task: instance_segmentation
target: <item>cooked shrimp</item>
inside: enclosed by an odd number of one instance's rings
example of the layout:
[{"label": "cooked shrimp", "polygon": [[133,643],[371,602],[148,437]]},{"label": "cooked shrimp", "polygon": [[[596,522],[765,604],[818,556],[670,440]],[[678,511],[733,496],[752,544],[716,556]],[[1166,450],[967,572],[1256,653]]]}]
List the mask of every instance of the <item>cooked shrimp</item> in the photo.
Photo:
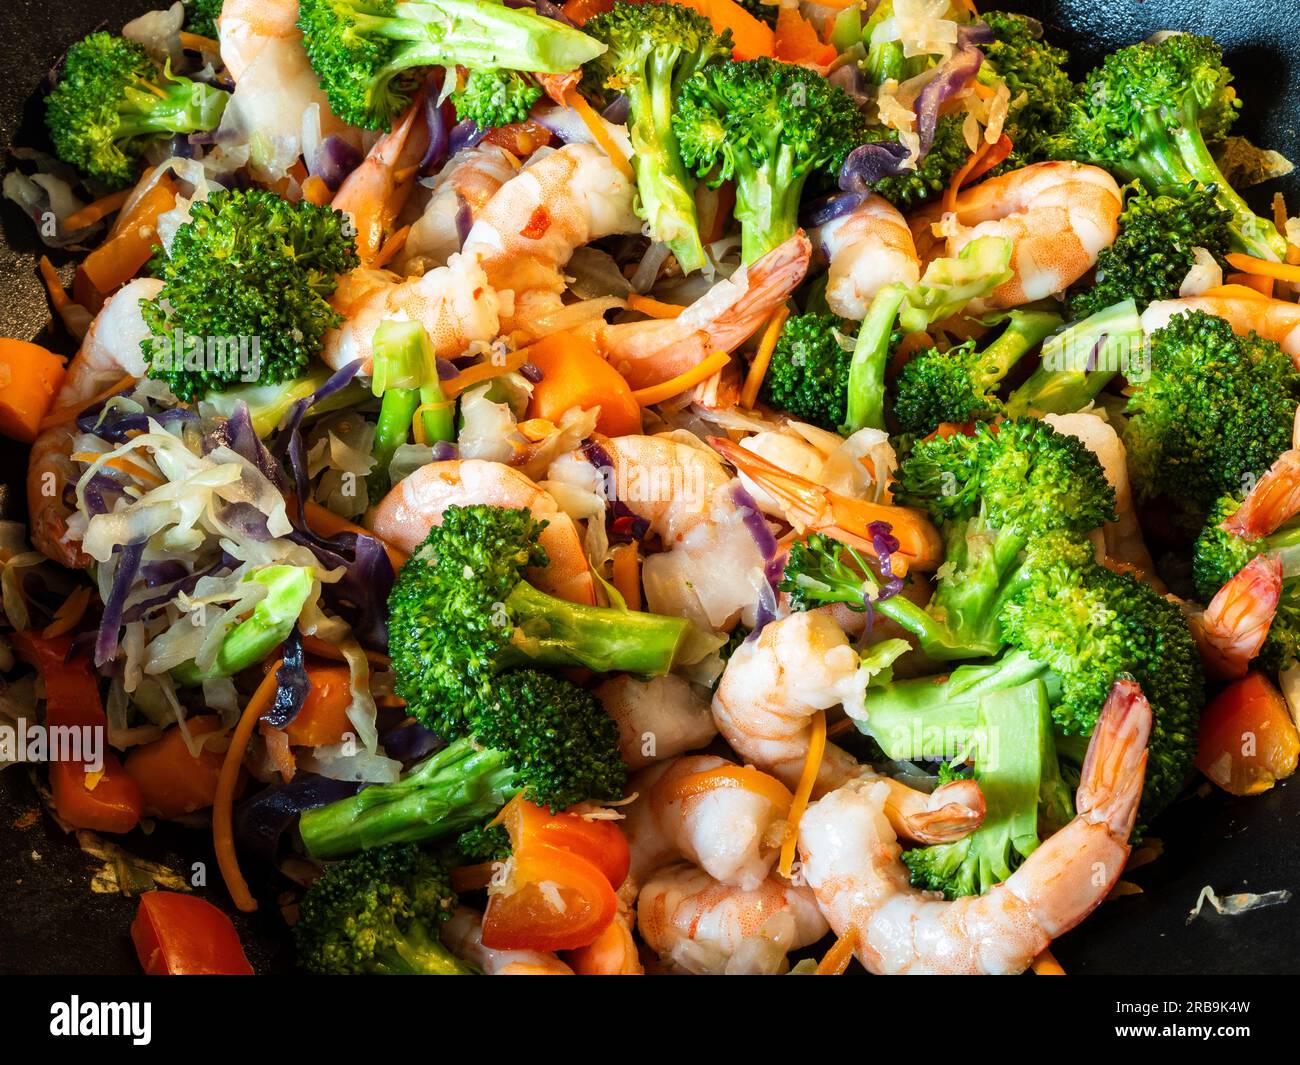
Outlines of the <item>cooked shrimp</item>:
[{"label": "cooked shrimp", "polygon": [[623,975],[644,975],[644,970],[633,934],[635,916],[629,905],[620,898],[618,910],[614,919],[601,933],[594,942],[586,947],[564,952],[564,959],[572,968],[576,975],[618,976]]},{"label": "cooked shrimp", "polygon": [[831,310],[840,317],[858,320],[863,319],[874,296],[890,283],[916,284],[920,275],[920,265],[912,233],[900,212],[880,196],[871,194],[852,211],[825,224],[811,234],[813,242],[823,250],[829,262],[826,298]]},{"label": "cooked shrimp", "polygon": [[629,769],[636,770],[708,744],[717,733],[708,700],[697,693],[695,686],[675,673],[641,680],[625,675],[615,676],[601,683],[593,692],[609,715],[618,724],[620,756]]},{"label": "cooked shrimp", "polygon": [[269,43],[279,40],[300,42],[301,34],[297,26],[299,7],[297,0],[225,0],[217,20],[221,58],[232,78],[238,83],[255,59]]},{"label": "cooked shrimp", "polygon": [[1148,334],[1165,326],[1175,315],[1198,310],[1225,319],[1239,335],[1254,331],[1264,338],[1277,343],[1300,366],[1300,303],[1261,297],[1198,296],[1152,302],[1142,314],[1142,326]]},{"label": "cooked shrimp", "polygon": [[410,264],[417,259],[440,265],[461,248],[466,233],[461,230],[463,212],[472,225],[501,186],[518,172],[520,164],[514,156],[499,146],[484,142],[452,157],[438,174],[431,195],[420,216],[412,225],[403,250],[403,261]]},{"label": "cooked shrimp", "polygon": [[634,186],[600,149],[588,144],[570,144],[555,151],[535,154],[531,163],[499,188],[482,210],[465,240],[464,255],[477,258],[494,288],[514,293],[514,309],[503,324],[503,332],[515,331],[531,337],[540,323],[560,309],[566,284],[563,270],[575,249],[611,234],[640,232],[641,223],[633,210]]},{"label": "cooked shrimp", "polygon": [[393,224],[413,191],[419,162],[428,146],[428,130],[423,118],[425,107],[424,93],[419,93],[390,131],[377,140],[361,164],[343,182],[331,202],[333,208],[348,215],[355,229],[357,250],[363,268],[374,264],[392,234]]},{"label": "cooked shrimp", "polygon": [[384,497],[370,515],[371,529],[385,542],[410,553],[425,539],[431,527],[441,523],[442,513],[451,505],[483,504],[500,507],[528,509],[536,519],[547,523],[538,541],[548,554],[548,565],[540,570],[529,570],[529,578],[544,591],[578,603],[595,604],[594,584],[581,539],[571,519],[559,509],[553,498],[518,471],[500,463],[478,460],[451,460],[427,464],[405,478]]},{"label": "cooked shrimp", "polygon": [[[107,301],[91,325],[68,369],[52,405],[52,411],[69,410],[84,405],[125,376],[144,377],[147,368],[141,344],[151,334],[141,315],[141,304],[159,294],[163,282],[148,277],[131,280]],[[45,555],[67,567],[86,568],[91,561],[75,544],[66,541],[69,512],[64,499],[65,486],[75,483],[78,476],[71,459],[73,441],[76,434],[75,420],[71,418],[44,430],[36,437],[29,454],[27,496],[32,543]]]},{"label": "cooked shrimp", "polygon": [[941,248],[931,229],[938,222],[946,240],[946,255],[955,256],[972,241],[985,236],[1008,238],[1014,247],[1010,266],[1014,275],[985,298],[970,303],[971,313],[1016,307],[1063,292],[1095,265],[1098,254],[1115,240],[1122,201],[1118,184],[1104,169],[1068,162],[1042,162],[986,180],[959,193],[954,213],[944,214],[942,203],[912,216],[911,228],[924,258],[933,258]]},{"label": "cooked shrimp", "polygon": [[[858,656],[830,615],[819,613],[797,613],[767,624],[756,639],[743,642],[730,657],[713,700],[713,714],[721,734],[740,756],[791,786],[796,786],[806,760],[814,714],[842,703],[852,716],[863,716],[866,681]],[[927,795],[898,781],[878,777],[844,750],[828,742],[812,794],[821,795],[855,778],[881,780],[887,796],[886,810],[895,831],[909,839],[925,842],[946,842],[961,838],[982,823],[985,803],[977,785],[971,780],[954,781]]]},{"label": "cooked shrimp", "polygon": [[674,860],[687,858],[717,881],[754,891],[770,873],[785,832],[785,819],[789,810],[790,794],[778,781],[756,770],[744,770],[725,759],[710,755],[688,755],[655,765],[635,775],[627,787],[638,799],[627,807],[624,827],[632,857],[629,875],[633,884],[643,883],[651,873]]},{"label": "cooked shrimp", "polygon": [[1274,532],[1285,522],[1300,512],[1300,450],[1291,449],[1282,453],[1247,494],[1241,505],[1222,525],[1225,530],[1248,540],[1258,540]]},{"label": "cooked shrimp", "polygon": [[803,280],[810,262],[811,245],[802,231],[725,280],[719,282],[677,317],[608,325],[597,336],[598,343],[607,360],[625,376],[634,389],[655,385],[685,372],[716,351],[732,351],[754,334]]},{"label": "cooked shrimp", "polygon": [[1076,797],[1077,817],[1040,845],[1009,878],[983,895],[944,901],[911,887],[899,846],[884,810],[888,793],[877,783],[851,782],[812,805],[800,824],[801,869],[833,931],[852,938],[855,953],[866,969],[877,974],[1007,974],[1023,972],[1054,938],[1074,927],[1104,900],[1123,871],[1130,850],[1128,842],[1142,792],[1151,720],[1150,708],[1135,681],[1122,680],[1115,683],[1093,733]]},{"label": "cooked shrimp", "polygon": [[1280,601],[1283,578],[1282,561],[1275,556],[1258,555],[1229,580],[1215,595],[1204,611],[1190,615],[1189,622],[1208,675],[1213,680],[1229,680],[1244,676],[1266,639]]},{"label": "cooked shrimp", "polygon": [[473,342],[491,342],[499,333],[501,301],[476,262],[455,254],[448,263],[418,277],[403,279],[387,271],[361,268],[341,277],[330,304],[346,319],[341,327],[325,334],[321,358],[335,370],[360,360],[360,374],[368,376],[371,371],[374,335],[383,321],[412,320],[420,322],[429,336],[434,355],[450,358],[462,355]]},{"label": "cooked shrimp", "polygon": [[682,863],[660,870],[645,886],[638,899],[638,924],[646,945],[670,965],[694,974],[771,975],[784,971],[787,953],[818,941],[828,929],[810,890],[771,876],[753,890],[721,884],[697,867]]},{"label": "cooked shrimp", "polygon": [[482,915],[462,905],[456,909],[451,918],[442,925],[440,933],[443,944],[456,956],[481,970],[484,975],[573,975],[573,970],[552,953],[532,950],[496,950],[482,945]]}]

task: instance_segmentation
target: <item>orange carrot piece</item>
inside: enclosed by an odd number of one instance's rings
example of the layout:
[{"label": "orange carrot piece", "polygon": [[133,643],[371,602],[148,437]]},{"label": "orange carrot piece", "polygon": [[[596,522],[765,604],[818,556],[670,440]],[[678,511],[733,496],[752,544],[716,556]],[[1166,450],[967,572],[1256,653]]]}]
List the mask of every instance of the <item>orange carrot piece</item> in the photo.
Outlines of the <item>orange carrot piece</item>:
[{"label": "orange carrot piece", "polygon": [[1265,301],[1269,298],[1262,294],[1258,289],[1236,284],[1225,284],[1207,289],[1202,295],[1209,297],[1219,297]]},{"label": "orange carrot piece", "polygon": [[125,375],[111,386],[85,401],[54,408],[41,419],[39,426],[40,431],[60,425],[73,419],[84,410],[134,385],[138,381],[134,376]]},{"label": "orange carrot piece", "polygon": [[213,55],[220,55],[220,43],[212,38],[182,30],[178,36],[183,49],[194,51],[203,52]]},{"label": "orange carrot piece", "polygon": [[624,600],[630,610],[640,610],[642,606],[640,563],[638,548],[634,542],[617,546],[612,553],[612,583]]},{"label": "orange carrot piece", "polygon": [[585,98],[576,89],[572,89],[565,96],[565,103],[578,114],[598,145],[622,173],[631,180],[634,176],[630,160],[619,145],[614,141],[602,119],[594,110]]},{"label": "orange carrot piece", "polygon": [[493,378],[517,371],[528,361],[530,348],[522,348],[508,354],[499,361],[486,361],[462,370],[455,376],[440,383],[446,398],[453,399],[466,390]]},{"label": "orange carrot piece", "polygon": [[410,225],[406,225],[395,232],[385,241],[372,265],[376,269],[381,269],[393,260],[403,249],[408,238],[412,227]]},{"label": "orange carrot piece", "polygon": [[579,26],[584,25],[587,20],[596,15],[606,13],[612,9],[614,0],[566,0],[562,7],[564,15]]},{"label": "orange carrot piece", "polygon": [[724,368],[730,360],[730,353],[719,351],[710,355],[690,369],[679,375],[658,384],[634,391],[633,395],[639,404],[643,407],[659,403],[671,398],[703,382]]},{"label": "orange carrot piece", "polygon": [[[209,807],[213,804],[224,756],[205,745],[197,756],[191,754],[179,726],[171,726],[159,739],[132,749],[125,759],[124,770],[138,785],[143,796],[145,813],[164,819],[175,819]],[[186,724],[193,738],[221,731],[221,719],[215,715],[200,715],[187,720]],[[236,784],[236,794],[242,792],[246,779],[241,775]]]},{"label": "orange carrot piece", "polygon": [[46,639],[51,639],[71,631],[81,620],[90,602],[92,588],[84,584],[74,589],[55,612],[53,620],[42,631],[41,636]]},{"label": "orange carrot piece", "polygon": [[1261,259],[1241,253],[1230,253],[1225,256],[1227,262],[1243,274],[1295,283],[1300,283],[1300,266],[1287,263],[1279,263]]},{"label": "orange carrot piece", "polygon": [[825,68],[837,58],[838,52],[835,46],[822,42],[811,22],[802,15],[797,7],[780,6],[774,31],[774,57],[781,61]]},{"label": "orange carrot piece", "polygon": [[1252,672],[1224,688],[1210,703],[1200,721],[1195,766],[1224,791],[1237,796],[1255,795],[1272,788],[1277,781],[1286,779],[1294,773],[1300,760],[1300,738],[1285,699],[1275,685],[1264,674]]},{"label": "orange carrot piece", "polygon": [[25,443],[32,443],[40,430],[64,378],[65,368],[63,359],[39,345],[11,338],[0,338],[0,433]]},{"label": "orange carrot piece", "polygon": [[[335,661],[346,661],[345,657],[338,647],[315,636],[304,634],[302,640],[305,651],[314,656]],[[391,663],[389,656],[381,652],[363,649],[366,660],[370,665],[383,668],[387,668]]]},{"label": "orange carrot piece", "polygon": [[746,60],[761,57],[773,57],[775,52],[775,36],[773,30],[732,0],[682,0],[683,3],[709,19],[715,31],[720,34],[727,29],[731,30],[733,41],[733,59]]},{"label": "orange carrot piece", "polygon": [[816,975],[842,975],[847,969],[853,957],[854,944],[856,937],[856,930],[850,926],[835,942],[817,966]]},{"label": "orange carrot piece", "polygon": [[1228,274],[1225,278],[1225,284],[1244,287],[1254,290],[1267,300],[1273,297],[1274,279],[1258,273],[1236,272]]},{"label": "orange carrot piece", "polygon": [[680,305],[666,303],[652,298],[634,293],[627,297],[627,303],[628,309],[644,314],[649,317],[657,319],[676,319],[686,308]]},{"label": "orange carrot piece", "polygon": [[169,174],[164,176],[139,199],[127,217],[119,222],[118,231],[83,261],[80,269],[97,292],[106,296],[131,279],[151,258],[157,239],[157,221],[160,215],[172,209],[176,204],[177,189]]},{"label": "orange carrot piece", "polygon": [[259,725],[259,731],[265,743],[267,754],[280,776],[283,783],[291,782],[296,772],[296,761],[285,732],[262,721]]},{"label": "orange carrot piece", "polygon": [[315,175],[311,175],[303,182],[302,189],[303,198],[316,206],[323,206],[329,204],[333,198],[333,193],[322,179]]},{"label": "orange carrot piece", "polygon": [[[357,533],[379,539],[373,531],[369,530],[335,514],[327,508],[309,500],[304,506],[304,517],[309,528],[318,535],[329,537],[344,532]],[[408,557],[404,552],[380,540],[394,569],[398,570]]]},{"label": "orange carrot piece", "polygon": [[347,711],[352,702],[350,672],[346,666],[311,663],[306,667],[311,687],[298,713],[283,730],[290,745],[312,747],[339,743],[354,727],[347,716]]},{"label": "orange carrot piece", "polygon": [[1032,964],[1032,970],[1036,975],[1047,976],[1062,976],[1066,975],[1065,971],[1049,949],[1045,948],[1034,960]]},{"label": "orange carrot piece", "polygon": [[641,407],[623,376],[601,356],[594,343],[586,337],[573,332],[559,332],[543,338],[528,348],[528,360],[541,371],[542,378],[534,385],[528,408],[528,417],[545,419],[557,425],[566,411],[574,407],[588,410],[600,408],[596,428],[607,437],[641,433]]},{"label": "orange carrot piece", "polygon": [[789,314],[788,307],[782,304],[770,317],[762,335],[755,357],[749,368],[741,393],[741,406],[750,410],[754,407],[782,329]]},{"label": "orange carrot piece", "polygon": [[133,190],[124,189],[101,198],[67,216],[63,221],[64,230],[70,232],[92,225],[111,214],[119,211],[129,198]]},{"label": "orange carrot piece", "polygon": [[825,752],[827,727],[825,710],[818,710],[812,718],[808,752],[793,798],[788,816],[785,837],[782,843],[778,868],[782,876],[791,877],[798,838],[799,823],[808,806]]},{"label": "orange carrot piece", "polygon": [[962,187],[971,184],[1002,163],[1010,154],[1014,147],[1014,143],[1004,132],[999,138],[984,154],[980,160],[962,180]]}]

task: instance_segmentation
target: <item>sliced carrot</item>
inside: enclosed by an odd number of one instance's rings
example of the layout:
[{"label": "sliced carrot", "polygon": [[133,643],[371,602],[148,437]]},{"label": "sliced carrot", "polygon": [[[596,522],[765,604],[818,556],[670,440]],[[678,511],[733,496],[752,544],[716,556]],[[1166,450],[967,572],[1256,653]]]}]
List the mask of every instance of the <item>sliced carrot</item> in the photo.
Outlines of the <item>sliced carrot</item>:
[{"label": "sliced carrot", "polygon": [[504,148],[519,158],[526,158],[542,147],[550,143],[553,135],[547,128],[530,119],[520,123],[514,123],[492,129],[484,138],[485,142]]},{"label": "sliced carrot", "polygon": [[612,554],[612,582],[630,610],[641,610],[642,603],[639,550],[635,542],[614,547]]},{"label": "sliced carrot", "polygon": [[459,396],[461,392],[496,377],[518,371],[529,359],[530,348],[522,348],[508,354],[500,360],[490,360],[466,368],[453,377],[441,382],[441,386],[445,397],[449,399]]},{"label": "sliced carrot", "polygon": [[1300,760],[1300,738],[1283,695],[1264,674],[1252,672],[1224,688],[1210,703],[1200,721],[1196,767],[1223,790],[1238,796],[1254,795],[1272,788],[1277,781],[1286,779],[1294,773]]},{"label": "sliced carrot", "polygon": [[603,120],[594,110],[584,97],[576,89],[572,89],[564,97],[566,104],[576,112],[588,129],[596,143],[627,178],[632,179],[634,175],[630,161],[624,151],[612,138]]},{"label": "sliced carrot", "polygon": [[686,308],[680,305],[666,303],[652,298],[634,293],[627,297],[627,303],[628,309],[644,314],[649,317],[657,319],[676,319]]},{"label": "sliced carrot", "polygon": [[1244,287],[1255,291],[1265,299],[1273,298],[1274,279],[1263,275],[1243,272],[1237,272],[1226,275],[1224,282],[1228,285]]},{"label": "sliced carrot", "polygon": [[[141,482],[151,488],[159,487],[166,482],[162,476],[153,472],[123,456],[115,456],[103,461],[103,465],[116,469]],[[77,452],[69,456],[72,460],[88,464],[92,464],[103,458],[100,454],[92,452]]]},{"label": "sliced carrot", "polygon": [[774,57],[784,62],[796,63],[816,67],[826,67],[838,57],[838,51],[834,46],[823,42],[818,35],[812,23],[801,14],[797,6],[789,7],[783,5],[779,8],[774,33]]},{"label": "sliced carrot", "polygon": [[602,14],[612,10],[614,0],[566,0],[562,7],[563,14],[578,26],[582,26],[589,19],[598,14]]},{"label": "sliced carrot", "polygon": [[127,216],[119,221],[117,232],[83,261],[79,271],[100,295],[107,296],[131,279],[151,258],[157,239],[157,224],[159,216],[176,207],[177,187],[169,175],[163,175],[136,203]]},{"label": "sliced carrot", "polygon": [[709,190],[703,183],[697,186],[696,195],[697,207],[700,215],[699,224],[702,242],[706,245],[712,244],[723,237],[735,206],[735,183],[728,180],[722,182],[716,190]]},{"label": "sliced carrot", "polygon": [[42,255],[38,262],[38,268],[46,288],[51,304],[56,312],[62,314],[64,310],[72,304],[73,300],[69,297],[55,268],[47,256]]},{"label": "sliced carrot", "polygon": [[766,325],[754,359],[749,368],[741,393],[741,406],[750,409],[754,407],[782,329],[789,314],[788,306],[782,305],[773,312]]},{"label": "sliced carrot", "polygon": [[[314,656],[335,661],[347,661],[341,649],[337,646],[315,636],[303,634],[302,639],[304,650]],[[363,649],[366,660],[370,665],[386,668],[392,663],[389,656],[381,652]]]},{"label": "sliced carrot", "polygon": [[1268,261],[1240,253],[1230,253],[1225,256],[1228,263],[1244,274],[1295,283],[1300,283],[1300,265]]},{"label": "sliced carrot", "polygon": [[334,194],[320,177],[312,175],[303,182],[302,189],[303,198],[316,206],[324,206],[331,202]]},{"label": "sliced carrot", "polygon": [[378,540],[384,548],[394,569],[400,569],[408,557],[404,552],[386,543],[373,532],[338,515],[319,504],[308,500],[304,508],[304,515],[307,525],[313,532],[325,537],[329,537],[346,532],[369,536]]},{"label": "sliced carrot", "polygon": [[946,213],[956,212],[956,200],[962,186],[991,146],[982,140],[979,145],[966,161],[952,176],[943,196],[943,208]]},{"label": "sliced carrot", "polygon": [[1269,297],[1262,294],[1258,289],[1236,284],[1226,284],[1209,288],[1201,295],[1209,297],[1219,297],[1237,299],[1246,299],[1258,301],[1267,301]]},{"label": "sliced carrot", "polygon": [[387,238],[372,264],[374,269],[381,269],[393,260],[401,251],[404,247],[411,231],[411,225],[406,225],[395,232]]},{"label": "sliced carrot", "polygon": [[25,443],[32,443],[41,429],[64,378],[65,369],[63,359],[39,345],[11,338],[0,338],[0,433]]},{"label": "sliced carrot", "polygon": [[773,57],[775,50],[775,36],[773,30],[732,0],[681,0],[684,5],[695,10],[709,19],[715,31],[720,34],[729,28],[733,41],[733,59],[746,60],[761,57]]},{"label": "sliced carrot", "polygon": [[985,152],[980,160],[962,180],[962,188],[980,178],[1000,164],[1010,155],[1014,147],[1014,143],[1004,132],[995,143]]},{"label": "sliced carrot", "polygon": [[798,837],[799,823],[808,806],[825,752],[827,727],[825,710],[818,710],[812,719],[808,750],[804,766],[793,797],[788,818],[785,837],[782,844],[778,868],[782,876],[789,877],[792,871]]},{"label": "sliced carrot", "polygon": [[135,385],[137,380],[134,376],[126,375],[112,385],[86,400],[52,409],[40,421],[39,430],[44,431],[75,419],[81,412]]},{"label": "sliced carrot", "polygon": [[285,732],[262,721],[259,726],[259,731],[264,741],[267,754],[284,783],[291,782],[296,773],[296,761]]},{"label": "sliced carrot", "polygon": [[341,742],[347,733],[355,730],[346,713],[352,703],[350,671],[346,666],[311,663],[306,667],[311,687],[298,713],[282,730],[292,746],[317,747]]},{"label": "sliced carrot", "polygon": [[127,188],[110,194],[97,200],[69,215],[63,221],[63,230],[70,232],[92,225],[111,214],[120,210],[131,196],[134,189]]},{"label": "sliced carrot", "polygon": [[257,905],[240,870],[233,835],[233,800],[242,770],[243,756],[260,717],[272,705],[277,688],[276,670],[269,669],[246,705],[232,736],[222,764],[212,804],[212,825],[214,849],[221,874],[234,904],[243,912],[254,912]]},{"label": "sliced carrot", "polygon": [[1049,976],[1063,976],[1067,974],[1049,949],[1045,948],[1034,960],[1032,964],[1032,970],[1036,975]]},{"label": "sliced carrot", "polygon": [[212,55],[220,55],[220,43],[212,38],[182,30],[179,35],[180,43],[184,49],[192,51],[205,52]]},{"label": "sliced carrot", "polygon": [[50,624],[42,630],[42,638],[51,639],[69,632],[80,622],[90,602],[92,589],[86,585],[80,585],[66,598],[56,611]]},{"label": "sliced carrot", "polygon": [[[138,785],[143,796],[145,813],[164,819],[174,819],[210,807],[214,801],[224,756],[205,744],[197,756],[192,755],[180,727],[176,725],[167,729],[159,739],[132,749],[125,759],[124,770]],[[221,719],[216,715],[201,715],[187,719],[186,725],[192,737],[197,738],[221,731]],[[246,779],[242,774],[237,778],[235,795],[242,792]]]},{"label": "sliced carrot", "polygon": [[718,351],[708,356],[692,368],[677,376],[658,384],[634,391],[633,395],[639,404],[644,407],[662,402],[690,389],[711,377],[725,367],[730,362],[730,355],[726,352]]},{"label": "sliced carrot", "polygon": [[856,938],[856,931],[851,925],[837,939],[817,966],[816,975],[842,975],[847,969],[853,957],[854,945]]},{"label": "sliced carrot", "polygon": [[528,408],[528,418],[542,418],[558,425],[565,412],[575,407],[587,410],[600,408],[596,427],[603,434],[613,437],[640,433],[642,428],[641,407],[623,376],[601,356],[593,341],[582,335],[567,331],[548,335],[528,348],[528,360],[541,371],[542,378],[534,384]]}]

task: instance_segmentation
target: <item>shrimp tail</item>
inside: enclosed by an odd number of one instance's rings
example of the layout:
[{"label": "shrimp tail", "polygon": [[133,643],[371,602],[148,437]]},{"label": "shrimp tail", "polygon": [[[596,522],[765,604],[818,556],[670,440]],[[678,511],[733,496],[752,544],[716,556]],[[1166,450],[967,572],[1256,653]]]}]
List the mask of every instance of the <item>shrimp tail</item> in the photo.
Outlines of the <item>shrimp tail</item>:
[{"label": "shrimp tail", "polygon": [[1208,673],[1213,680],[1228,680],[1243,676],[1268,636],[1281,597],[1283,576],[1281,559],[1270,555],[1257,555],[1216,593],[1204,612],[1190,617],[1189,623]]},{"label": "shrimp tail", "polygon": [[1300,511],[1300,450],[1293,449],[1282,453],[1246,496],[1241,505],[1221,526],[1222,530],[1249,540],[1258,540],[1277,530],[1281,525]]},{"label": "shrimp tail", "polygon": [[986,808],[984,797],[977,782],[968,779],[950,782],[936,789],[929,797],[927,809],[910,814],[907,819],[908,836],[913,840],[928,845],[956,842],[978,829],[984,820]]},{"label": "shrimp tail", "polygon": [[1113,685],[1095,727],[1083,765],[1080,784],[1076,794],[1076,805],[1079,815],[1090,823],[1106,825],[1113,838],[1127,840],[1134,825],[1144,783],[1148,741],[1152,723],[1150,706],[1137,681],[1129,677],[1120,677]]}]

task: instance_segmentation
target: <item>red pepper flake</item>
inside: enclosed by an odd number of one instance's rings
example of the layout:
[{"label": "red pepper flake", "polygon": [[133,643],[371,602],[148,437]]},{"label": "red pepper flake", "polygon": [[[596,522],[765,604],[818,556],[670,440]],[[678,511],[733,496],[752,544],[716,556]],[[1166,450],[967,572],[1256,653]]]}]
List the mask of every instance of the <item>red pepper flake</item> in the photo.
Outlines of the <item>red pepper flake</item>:
[{"label": "red pepper flake", "polygon": [[524,228],[520,231],[520,235],[526,238],[535,240],[540,239],[544,236],[550,227],[550,216],[544,206],[538,206],[533,212]]}]

